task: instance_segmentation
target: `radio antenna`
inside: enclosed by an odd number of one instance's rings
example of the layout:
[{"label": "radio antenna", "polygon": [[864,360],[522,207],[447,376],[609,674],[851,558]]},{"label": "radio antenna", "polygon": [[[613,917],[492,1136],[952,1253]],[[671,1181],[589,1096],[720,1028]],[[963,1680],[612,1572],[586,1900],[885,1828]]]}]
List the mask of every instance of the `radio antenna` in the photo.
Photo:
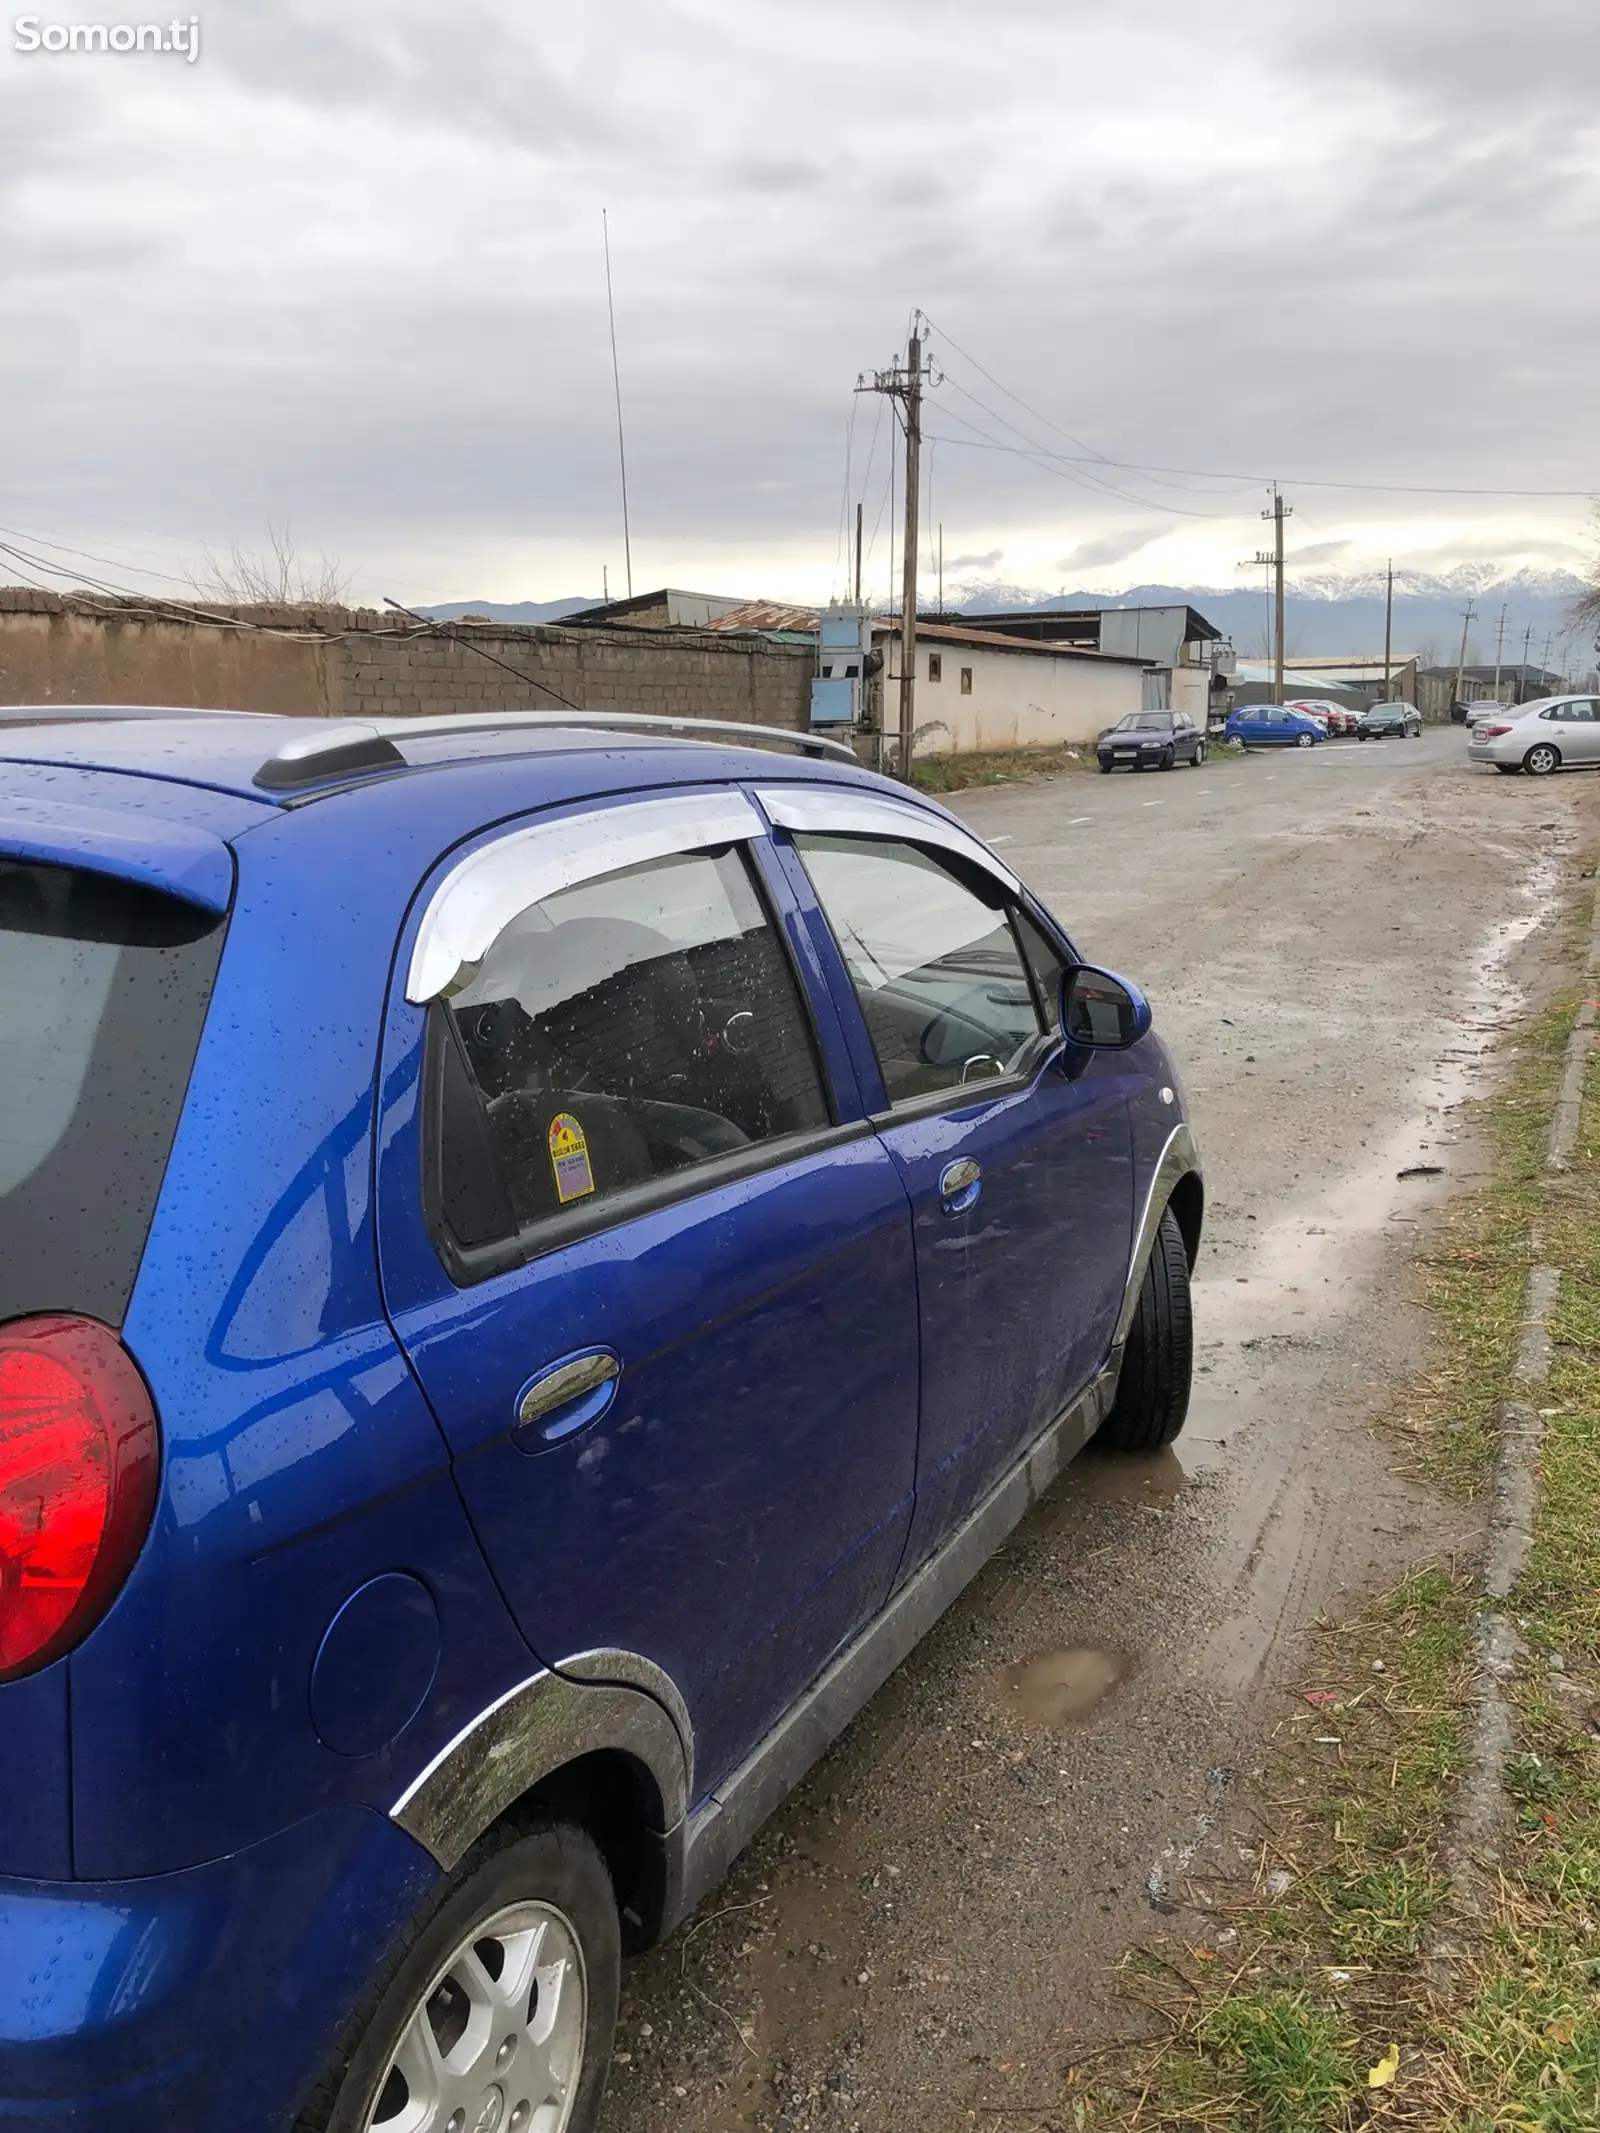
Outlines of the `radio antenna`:
[{"label": "radio antenna", "polygon": [[611,351],[612,355],[621,489],[627,594],[630,600],[633,596],[633,588],[624,428],[615,320],[607,211],[602,208],[602,221]]}]

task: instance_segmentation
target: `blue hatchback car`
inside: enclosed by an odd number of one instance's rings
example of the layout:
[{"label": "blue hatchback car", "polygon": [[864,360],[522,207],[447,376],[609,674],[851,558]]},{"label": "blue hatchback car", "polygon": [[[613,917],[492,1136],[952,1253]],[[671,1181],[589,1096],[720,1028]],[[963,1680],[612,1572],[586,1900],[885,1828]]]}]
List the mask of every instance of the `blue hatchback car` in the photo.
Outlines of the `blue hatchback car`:
[{"label": "blue hatchback car", "polygon": [[1328,738],[1324,730],[1310,715],[1285,706],[1268,704],[1237,707],[1229,716],[1224,729],[1224,739],[1238,741],[1247,748],[1261,746],[1296,746],[1307,749]]},{"label": "blue hatchback car", "polygon": [[1189,1279],[1204,1193],[1179,1081],[1134,986],[1094,968],[1002,862],[951,815],[809,737],[569,714],[366,724],[74,707],[0,711],[0,1727],[0,2120],[13,2127],[162,2133],[585,2133],[601,2106],[623,1954],[670,1933],[1088,1437],[1148,1451],[1181,1428],[1190,1375]]}]

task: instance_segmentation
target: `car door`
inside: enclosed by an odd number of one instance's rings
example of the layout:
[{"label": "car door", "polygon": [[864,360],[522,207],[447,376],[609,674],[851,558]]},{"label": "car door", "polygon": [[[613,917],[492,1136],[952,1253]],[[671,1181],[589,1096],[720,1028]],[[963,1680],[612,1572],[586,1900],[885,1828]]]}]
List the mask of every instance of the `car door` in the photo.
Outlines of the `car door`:
[{"label": "car door", "polygon": [[727,1772],[887,1594],[910,1526],[917,1422],[918,1336],[910,1207],[895,1163],[867,1122],[827,984],[785,881],[754,858],[763,823],[747,799],[730,789],[573,809],[501,832],[438,872],[402,952],[388,1035],[378,1231],[392,1321],[451,1446],[467,1512],[529,1646],[544,1664],[583,1673],[597,1651],[639,1655],[672,1677],[693,1723],[697,1795]]},{"label": "car door", "polygon": [[1114,1055],[1071,1054],[1059,1036],[1057,999],[1064,951],[1027,907],[1018,885],[958,826],[896,803],[840,803],[761,791],[762,804],[784,826],[830,930],[869,1076],[876,1074],[875,1123],[912,1199],[920,1306],[922,1389],[916,1512],[906,1568],[917,1565],[1097,1372],[1108,1352],[1130,1253],[1133,1204],[1127,1063]]},{"label": "car door", "polygon": [[1561,707],[1562,729],[1559,742],[1564,760],[1576,765],[1591,766],[1600,761],[1600,708],[1593,699],[1577,698]]}]

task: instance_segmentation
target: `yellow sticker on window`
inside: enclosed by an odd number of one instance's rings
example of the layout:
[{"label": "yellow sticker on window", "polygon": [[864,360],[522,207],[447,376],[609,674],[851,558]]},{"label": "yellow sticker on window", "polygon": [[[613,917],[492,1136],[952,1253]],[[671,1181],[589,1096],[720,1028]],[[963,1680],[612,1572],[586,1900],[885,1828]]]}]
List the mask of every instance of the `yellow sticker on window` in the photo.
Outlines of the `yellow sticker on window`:
[{"label": "yellow sticker on window", "polygon": [[595,1186],[586,1137],[578,1121],[571,1114],[559,1113],[552,1119],[547,1136],[558,1199],[561,1205],[594,1192]]}]

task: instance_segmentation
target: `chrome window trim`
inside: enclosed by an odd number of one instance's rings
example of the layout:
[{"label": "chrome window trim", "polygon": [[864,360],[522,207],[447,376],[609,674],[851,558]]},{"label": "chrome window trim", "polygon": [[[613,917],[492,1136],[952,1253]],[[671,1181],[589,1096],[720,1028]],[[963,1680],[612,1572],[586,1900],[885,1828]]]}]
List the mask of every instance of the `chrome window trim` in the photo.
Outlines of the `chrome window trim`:
[{"label": "chrome window trim", "polygon": [[711,846],[750,840],[765,834],[761,817],[742,792],[730,788],[661,798],[647,797],[534,823],[499,838],[462,859],[432,893],[412,950],[406,986],[407,1000],[421,1007],[463,982],[512,918],[557,891],[645,862]]},{"label": "chrome window trim", "polygon": [[756,788],[756,797],[771,823],[784,829],[823,834],[850,834],[897,838],[948,849],[985,869],[1013,896],[1021,893],[1021,883],[979,838],[949,817],[885,795],[842,786],[790,785]]}]

